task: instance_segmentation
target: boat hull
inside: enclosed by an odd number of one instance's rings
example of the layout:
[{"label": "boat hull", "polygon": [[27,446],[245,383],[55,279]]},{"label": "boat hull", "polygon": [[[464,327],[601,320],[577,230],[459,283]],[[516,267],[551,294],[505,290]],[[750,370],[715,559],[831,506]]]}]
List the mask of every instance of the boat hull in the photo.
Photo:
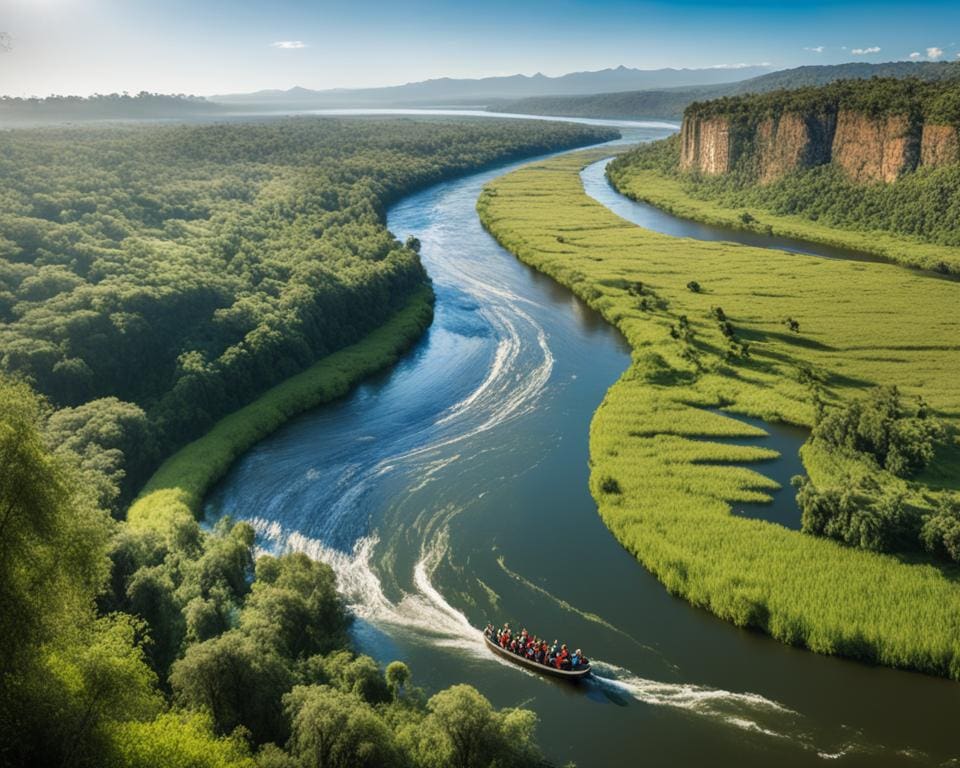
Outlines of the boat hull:
[{"label": "boat hull", "polygon": [[564,670],[542,664],[517,655],[502,647],[485,635],[484,639],[490,650],[499,656],[517,665],[543,675],[574,681],[582,679],[590,675],[591,669],[590,665],[574,670]]}]

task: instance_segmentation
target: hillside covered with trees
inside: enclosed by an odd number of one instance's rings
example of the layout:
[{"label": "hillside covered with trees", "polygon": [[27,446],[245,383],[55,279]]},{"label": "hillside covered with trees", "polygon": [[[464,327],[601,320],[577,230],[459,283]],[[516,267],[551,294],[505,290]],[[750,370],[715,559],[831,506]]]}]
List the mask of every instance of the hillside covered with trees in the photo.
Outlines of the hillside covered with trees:
[{"label": "hillside covered with trees", "polygon": [[[801,218],[820,226],[863,232],[884,231],[941,246],[960,246],[960,139],[960,80],[929,82],[917,80],[876,79],[868,81],[844,81],[818,88],[806,88],[696,103],[687,108],[681,136],[639,148],[617,160],[609,169],[610,178],[623,190],[627,178],[647,171],[679,182],[687,196],[739,212],[748,227],[760,212]],[[942,271],[954,271],[956,259],[942,257]],[[900,261],[917,264],[923,261],[905,256]]]},{"label": "hillside covered with trees", "polygon": [[102,120],[168,118],[179,118],[201,116],[215,116],[227,110],[223,107],[200,97],[181,94],[162,94],[143,91],[134,95],[126,93],[98,94],[87,97],[64,95],[55,95],[43,98],[0,96],[0,121],[7,123],[37,123],[70,120]]},{"label": "hillside covered with trees", "polygon": [[[397,661],[384,669],[350,649],[349,622],[332,569],[301,554],[257,557],[252,528],[226,519],[211,530],[161,504],[125,521],[126,504],[160,460],[275,384],[342,349],[353,367],[377,367],[387,345],[376,333],[407,312],[397,335],[410,335],[424,312],[409,312],[410,302],[429,302],[430,290],[414,239],[401,245],[384,226],[384,209],[394,198],[421,186],[495,162],[611,138],[609,130],[526,122],[297,119],[259,124],[16,131],[0,134],[0,252],[0,458],[0,633],[4,666],[0,683],[0,763],[7,765],[134,766],[526,766],[543,762],[533,739],[536,716],[525,709],[496,710],[474,688],[458,685],[429,697],[413,685],[409,668]],[[332,396],[344,389],[349,375],[336,365],[322,374]],[[264,398],[271,424],[293,406]],[[356,341],[376,337],[372,348],[360,353]]]},{"label": "hillside covered with trees", "polygon": [[7,765],[227,768],[363,767],[475,765],[529,766],[542,761],[532,738],[536,715],[521,709],[497,711],[475,689],[461,684],[427,697],[413,685],[410,668],[398,661],[381,670],[372,659],[352,653],[347,633],[350,620],[337,594],[335,576],[330,567],[299,554],[255,558],[253,529],[225,520],[208,533],[194,520],[179,520],[176,528],[118,523],[98,504],[73,456],[49,452],[43,432],[50,410],[24,383],[0,376],[0,505],[4,535],[0,544],[0,651],[5,659],[0,684],[0,763]]},{"label": "hillside covered with trees", "polygon": [[414,245],[398,243],[383,225],[384,206],[406,191],[488,163],[608,138],[610,131],[544,123],[297,119],[259,124],[15,131],[0,134],[0,369],[25,377],[59,409],[51,424],[56,445],[71,447],[106,482],[100,500],[118,510],[166,455],[260,393],[322,357],[360,339],[397,311],[427,281]]}]

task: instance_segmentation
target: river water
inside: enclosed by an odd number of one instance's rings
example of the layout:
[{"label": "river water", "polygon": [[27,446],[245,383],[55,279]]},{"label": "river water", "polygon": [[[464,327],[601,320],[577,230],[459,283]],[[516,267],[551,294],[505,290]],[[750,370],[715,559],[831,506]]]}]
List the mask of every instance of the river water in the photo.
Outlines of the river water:
[{"label": "river water", "polygon": [[[332,564],[356,619],[354,634],[358,647],[383,662],[404,659],[428,693],[458,682],[472,683],[498,706],[527,706],[540,714],[538,737],[552,760],[585,766],[672,765],[803,766],[834,760],[846,765],[937,765],[960,753],[956,727],[960,686],[947,681],[813,655],[731,626],[668,595],[602,525],[587,489],[589,423],[606,390],[629,364],[629,350],[616,331],[564,289],[521,264],[482,229],[474,207],[483,184],[516,166],[508,166],[433,186],[398,203],[388,211],[388,226],[397,237],[417,236],[437,294],[436,319],[420,343],[393,369],[364,383],[346,398],[297,418],[241,458],[205,502],[208,520],[226,514],[253,523],[265,550],[298,549]],[[594,661],[595,677],[577,686],[545,679],[498,660],[484,648],[478,629],[488,621],[526,625],[536,632],[582,647]],[[785,450],[785,459],[754,466],[780,480],[796,470],[796,449],[804,435],[773,430],[769,444]],[[789,488],[782,490],[772,507],[741,511],[797,526]],[[670,130],[658,124],[634,124],[623,131],[628,142],[658,138]]]}]

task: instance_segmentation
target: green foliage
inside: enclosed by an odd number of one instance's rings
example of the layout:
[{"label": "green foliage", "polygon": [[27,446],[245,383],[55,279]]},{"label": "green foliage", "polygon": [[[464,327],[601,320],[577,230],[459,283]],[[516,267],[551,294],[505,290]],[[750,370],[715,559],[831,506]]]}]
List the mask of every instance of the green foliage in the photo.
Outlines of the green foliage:
[{"label": "green foliage", "polygon": [[960,497],[954,495],[944,497],[936,511],[924,520],[920,536],[924,547],[930,552],[935,555],[947,558],[955,562],[960,562]]},{"label": "green foliage", "polygon": [[248,747],[239,734],[223,737],[213,736],[210,716],[199,713],[166,713],[150,721],[128,721],[116,726],[112,734],[111,755],[103,764],[108,768],[208,768],[254,768],[255,764]]},{"label": "green foliage", "polygon": [[98,94],[88,97],[56,95],[44,98],[22,98],[6,96],[0,97],[0,118],[9,121],[35,122],[57,120],[95,119],[133,119],[186,117],[198,115],[213,115],[226,111],[223,106],[206,100],[205,98],[180,94],[170,95],[142,91],[137,94]]},{"label": "green foliage", "polygon": [[[838,451],[815,439],[803,447],[802,459],[815,488],[830,490],[849,484],[869,489],[875,515],[908,525],[915,547],[917,525],[960,480],[955,459],[960,395],[957,348],[941,340],[960,334],[955,308],[960,300],[960,284],[883,264],[823,259],[768,249],[669,237],[631,225],[585,195],[578,172],[601,153],[583,152],[535,164],[497,179],[477,205],[482,220],[491,233],[522,260],[569,287],[619,329],[634,350],[632,365],[608,392],[590,427],[591,489],[604,522],[624,545],[673,593],[726,619],[821,653],[839,654],[960,679],[960,590],[955,569],[847,546],[732,513],[738,503],[767,501],[776,484],[762,474],[762,464],[773,452],[712,439],[761,434],[761,430],[704,409],[709,407],[813,427],[818,410],[859,401],[879,386],[896,386],[906,402],[921,394],[930,402],[909,418],[942,419],[948,432],[932,463],[908,483],[860,452]],[[887,536],[851,514],[848,537],[856,543],[898,548]],[[726,360],[725,321],[750,345],[749,357]],[[641,282],[658,303],[644,312],[628,286]],[[783,328],[783,317],[803,317],[803,336]],[[685,287],[691,273],[711,290],[695,294]],[[603,493],[606,477],[616,478],[621,494]],[[557,246],[559,231],[575,248]],[[928,537],[936,544],[935,522]]]},{"label": "green foliage", "polygon": [[[956,216],[953,208],[960,199],[955,192],[955,168],[948,166],[936,169],[921,169],[886,185],[853,185],[831,165],[795,173],[769,185],[750,185],[727,195],[726,188],[740,184],[729,176],[688,178],[676,174],[678,150],[674,136],[673,148],[659,141],[647,147],[672,156],[669,160],[657,154],[647,160],[645,147],[608,165],[609,178],[619,191],[633,199],[647,202],[678,216],[715,225],[804,240],[876,255],[892,262],[947,273],[960,273],[960,259],[957,248],[949,244],[956,232],[949,224]],[[889,226],[892,221],[923,218],[923,227],[905,226],[903,235]],[[944,245],[923,238],[923,228],[939,228]],[[743,205],[751,205],[754,222],[745,225],[739,216]],[[829,205],[836,201],[842,214],[834,219],[818,206]],[[786,192],[783,204],[769,202],[779,189]],[[794,202],[800,193],[807,202]],[[883,201],[896,197],[895,205]]]},{"label": "green foliage", "polygon": [[341,600],[337,593],[334,573],[329,566],[312,560],[302,553],[291,553],[278,559],[266,556],[259,559],[252,591],[240,616],[240,628],[252,636],[260,647],[273,649],[285,658],[299,659],[344,647],[347,643],[346,631],[348,623]]},{"label": "green foliage", "polygon": [[533,741],[533,734],[537,718],[530,710],[509,709],[497,713],[485,698],[469,685],[456,685],[433,696],[428,703],[429,715],[425,718],[415,734],[407,734],[407,738],[415,740],[419,763],[430,768],[486,768],[493,765],[505,768],[535,765],[543,760]]},{"label": "green foliage", "polygon": [[[955,164],[932,168],[921,166],[892,183],[865,185],[851,181],[841,169],[830,163],[793,172],[770,183],[758,183],[757,129],[762,121],[789,113],[813,117],[827,124],[845,109],[874,119],[890,115],[907,116],[909,137],[919,143],[923,122],[960,128],[960,77],[931,82],[914,79],[877,78],[870,80],[845,80],[825,86],[732,97],[691,104],[685,113],[687,119],[722,116],[730,122],[734,163],[733,171],[713,177],[678,173],[679,143],[677,137],[640,148],[617,159],[610,167],[610,177],[622,191],[630,192],[628,180],[638,170],[655,171],[678,180],[684,195],[718,206],[739,227],[761,231],[766,223],[761,213],[743,211],[744,207],[799,219],[802,237],[814,234],[813,240],[830,239],[823,225],[865,233],[881,231],[916,239],[920,242],[956,248],[960,243],[960,232],[954,223],[960,219],[960,166]],[[893,247],[870,247],[870,237],[863,237],[867,249],[895,260],[934,269],[942,263],[944,271],[960,271],[955,255],[946,250],[947,259],[928,258]],[[814,222],[821,226],[803,227],[805,222]],[[832,142],[830,130],[823,140]],[[783,227],[775,218],[772,225]]]},{"label": "green foliage", "polygon": [[294,678],[283,658],[267,649],[260,647],[253,638],[239,631],[230,631],[218,637],[189,647],[183,658],[174,663],[170,673],[170,681],[176,703],[186,708],[210,712],[217,734],[228,734],[240,725],[246,728],[256,743],[285,741],[288,728],[280,703],[281,697],[291,688]]},{"label": "green foliage", "polygon": [[945,438],[944,429],[939,420],[916,415],[908,416],[901,402],[900,393],[895,386],[877,388],[866,398],[853,401],[822,416],[818,421],[813,432],[814,437],[833,449],[845,449],[867,455],[880,467],[900,477],[910,477],[924,470],[934,460],[937,444]]},{"label": "green foliage", "polygon": [[284,706],[291,723],[290,751],[304,768],[389,768],[402,766],[404,762],[392,732],[371,706],[358,695],[323,686],[298,686],[283,697]]},{"label": "green foliage", "polygon": [[[119,453],[103,454],[108,485],[120,483],[120,504],[128,501],[161,456],[204,433],[218,419],[321,358],[360,340],[402,309],[427,281],[415,249],[402,246],[386,229],[382,213],[389,202],[405,192],[499,160],[609,138],[611,131],[565,125],[486,121],[339,120],[326,118],[278,120],[244,124],[74,128],[3,132],[0,143],[0,370],[22,373],[58,407],[86,408],[70,418],[93,422],[85,431]],[[144,412],[149,433],[136,417],[135,407]],[[101,434],[108,423],[117,434]]]},{"label": "green foliage", "polygon": [[107,546],[113,523],[77,481],[77,473],[62,457],[49,454],[40,433],[44,415],[42,405],[26,385],[0,377],[0,529],[0,653],[5,661],[0,676],[0,760],[6,764],[86,765],[105,748],[113,722],[154,714],[160,703],[154,688],[155,679],[137,642],[140,626],[128,616],[96,617],[94,600],[108,575]]},{"label": "green foliage", "polygon": [[396,699],[402,697],[408,684],[411,679],[411,673],[409,668],[405,663],[398,661],[389,663],[385,670],[385,679],[389,690],[392,696]]},{"label": "green foliage", "polygon": [[875,483],[862,480],[820,490],[816,489],[809,478],[793,478],[798,486],[797,502],[801,512],[801,524],[803,532],[833,538],[847,545],[880,552],[900,551],[915,548],[919,531],[917,517],[905,505],[902,496],[895,494],[882,494]]}]

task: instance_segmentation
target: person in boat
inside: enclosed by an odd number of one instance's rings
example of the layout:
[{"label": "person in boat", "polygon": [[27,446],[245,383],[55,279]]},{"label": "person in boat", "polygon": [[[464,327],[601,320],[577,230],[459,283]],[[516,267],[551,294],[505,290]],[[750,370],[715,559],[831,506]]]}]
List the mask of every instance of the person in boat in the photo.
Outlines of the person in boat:
[{"label": "person in boat", "polygon": [[563,644],[556,658],[556,667],[559,669],[569,669],[570,664],[569,655],[566,644]]},{"label": "person in boat", "polygon": [[488,622],[484,630],[484,636],[491,640],[495,641],[499,638],[494,627],[491,623]]}]

